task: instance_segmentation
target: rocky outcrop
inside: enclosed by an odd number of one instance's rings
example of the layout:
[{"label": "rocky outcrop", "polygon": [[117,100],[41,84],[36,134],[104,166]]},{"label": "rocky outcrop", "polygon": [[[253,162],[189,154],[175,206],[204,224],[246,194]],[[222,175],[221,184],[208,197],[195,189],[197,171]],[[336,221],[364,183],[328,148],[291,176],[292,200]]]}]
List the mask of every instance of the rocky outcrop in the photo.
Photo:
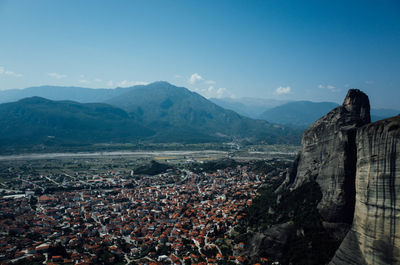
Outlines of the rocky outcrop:
[{"label": "rocky outcrop", "polygon": [[[368,97],[360,90],[350,89],[342,105],[336,108],[318,120],[304,132],[302,140],[302,149],[294,162],[291,170],[280,187],[274,191],[276,202],[273,215],[265,213],[269,218],[274,217],[274,224],[255,240],[253,245],[268,256],[276,259],[282,264],[324,264],[339,265],[400,264],[400,115],[370,124],[370,107]],[[278,229],[281,220],[294,222],[293,229]],[[276,238],[277,231],[285,234]]]},{"label": "rocky outcrop", "polygon": [[238,253],[239,255],[248,257],[250,260],[255,262],[259,256],[268,257],[275,260],[280,260],[284,255],[287,243],[290,238],[292,234],[296,232],[295,224],[291,221],[285,223],[274,225],[262,233],[255,233],[246,243],[246,249]]},{"label": "rocky outcrop", "polygon": [[279,190],[288,189],[296,189],[310,181],[314,181],[318,183],[321,189],[322,194],[322,198],[318,205],[318,209],[322,217],[324,222],[333,223],[344,223],[351,224],[353,218],[355,187],[356,150],[355,142],[356,132],[358,128],[370,122],[370,106],[368,96],[359,90],[355,89],[350,89],[342,105],[336,108],[318,120],[309,128],[304,132],[302,140],[302,150],[296,160],[294,168]]},{"label": "rocky outcrop", "polygon": [[365,126],[358,130],[356,139],[357,149],[356,192],[356,201],[353,225],[331,262],[332,265],[357,264],[400,264],[400,115],[392,118],[376,122]]}]

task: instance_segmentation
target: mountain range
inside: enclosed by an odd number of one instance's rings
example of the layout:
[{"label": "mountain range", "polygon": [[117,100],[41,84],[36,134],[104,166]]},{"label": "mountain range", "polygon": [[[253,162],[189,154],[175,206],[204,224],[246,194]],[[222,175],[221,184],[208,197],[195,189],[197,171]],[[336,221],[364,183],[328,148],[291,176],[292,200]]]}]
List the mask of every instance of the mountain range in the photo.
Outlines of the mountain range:
[{"label": "mountain range", "polygon": [[338,106],[338,104],[331,102],[322,102],[300,101],[296,101],[294,102],[290,102],[270,109],[263,112],[260,116],[261,119],[280,124],[299,126],[306,126],[313,123],[315,121],[325,113]]},{"label": "mountain range", "polygon": [[[233,110],[242,115],[253,118],[266,120],[270,122],[290,126],[298,126],[305,127],[309,126],[319,118],[333,108],[339,106],[336,102],[331,102],[294,101],[285,101],[251,98],[222,98],[220,99],[209,99],[213,102],[227,109]],[[375,121],[394,116],[400,113],[400,110],[372,108],[371,111],[371,120]]]},{"label": "mountain range", "polygon": [[[332,102],[291,101],[259,98],[243,97],[241,98],[211,98],[208,100],[225,109],[234,111],[242,116],[254,119],[261,119],[273,123],[291,126],[299,126],[304,128],[310,125],[319,117],[339,104]],[[111,103],[116,102],[115,98],[123,98],[123,95],[129,91],[149,88],[148,86],[140,85],[131,87],[118,87],[114,89],[95,89],[79,87],[45,86],[31,87],[23,89],[12,89],[0,91],[0,103],[13,102],[28,97],[37,96],[52,100],[67,100],[76,101],[82,103],[94,103],[98,102],[107,103]],[[371,120],[375,121],[397,115],[400,111],[392,109],[377,109],[371,108]],[[167,88],[170,84],[166,82],[154,82],[150,87],[158,86]],[[132,110],[127,110],[133,112]]]},{"label": "mountain range", "polygon": [[228,140],[234,138],[248,139],[249,141],[260,140],[271,143],[284,142],[288,143],[295,141],[292,137],[295,132],[291,129],[264,121],[251,119],[240,115],[233,111],[222,108],[196,93],[189,90],[183,87],[177,87],[165,82],[157,82],[144,86],[137,86],[125,93],[111,99],[106,102],[112,105],[120,107],[129,113],[135,120],[156,131],[156,138],[160,141],[182,141],[181,137],[185,136],[186,141],[206,140],[211,137]]},{"label": "mountain range", "polygon": [[224,108],[232,110],[236,112],[241,115],[252,118],[256,119],[260,118],[260,115],[265,111],[270,109],[284,104],[290,102],[286,100],[267,99],[261,98],[243,97],[241,98],[210,98],[210,102],[211,101],[220,106]]},{"label": "mountain range", "polygon": [[[337,103],[327,102],[294,101],[290,102],[247,98],[240,100],[213,99],[209,100],[183,87],[178,87],[166,82],[159,81],[146,85],[112,89],[94,89],[78,87],[60,87],[46,86],[0,91],[0,102],[9,102],[0,104],[0,143],[1,147],[12,146],[49,145],[60,146],[75,145],[75,146],[99,143],[129,143],[143,141],[163,143],[170,142],[188,143],[219,142],[237,140],[242,142],[274,144],[299,144],[303,129],[329,110],[337,106]],[[372,121],[398,114],[397,110],[372,110]],[[235,111],[238,107],[242,107],[238,112],[243,113],[250,110],[251,114],[266,108],[256,120],[239,114]],[[229,107],[225,102],[230,102]]]},{"label": "mountain range", "polygon": [[[8,147],[42,145],[47,146],[51,145],[55,146],[82,145],[101,143],[130,143],[139,141],[195,143],[206,142],[217,142],[237,140],[249,142],[261,142],[269,144],[281,143],[292,144],[299,143],[301,131],[274,124],[261,120],[256,120],[241,116],[233,111],[224,109],[196,93],[182,87],[177,87],[165,82],[156,82],[151,84],[113,90],[96,90],[84,89],[81,96],[78,88],[61,88],[62,93],[51,92],[54,98],[66,97],[89,101],[91,94],[95,100],[101,99],[107,103],[81,103],[69,100],[52,100],[36,96],[22,99],[16,102],[0,104],[0,144],[3,148]],[[38,92],[51,91],[50,87],[41,87]],[[36,93],[41,96],[44,94]]]}]

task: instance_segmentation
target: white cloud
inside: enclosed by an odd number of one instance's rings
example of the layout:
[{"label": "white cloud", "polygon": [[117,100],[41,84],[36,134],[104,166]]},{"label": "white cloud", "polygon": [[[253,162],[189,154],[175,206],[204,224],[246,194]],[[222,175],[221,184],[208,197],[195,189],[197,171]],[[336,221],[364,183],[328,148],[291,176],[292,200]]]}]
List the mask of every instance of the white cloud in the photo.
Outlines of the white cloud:
[{"label": "white cloud", "polygon": [[290,86],[286,86],[286,87],[281,86],[279,87],[275,90],[274,94],[279,95],[285,94],[289,94],[291,92],[291,88]]},{"label": "white cloud", "polygon": [[195,73],[191,75],[189,79],[189,83],[191,84],[195,84],[196,82],[204,80],[204,78],[197,73]]},{"label": "white cloud", "polygon": [[4,75],[16,77],[22,77],[23,75],[18,73],[12,72],[14,71],[6,70],[4,67],[0,67],[0,75]]},{"label": "white cloud", "polygon": [[367,80],[366,82],[365,80],[365,84],[369,85],[374,84],[374,81]]},{"label": "white cloud", "polygon": [[198,89],[194,89],[194,91],[198,93],[207,98],[221,98],[225,97],[234,98],[235,96],[234,94],[230,93],[230,91],[228,89],[224,88],[216,88],[212,85],[207,88]]},{"label": "white cloud", "polygon": [[[202,76],[197,73],[194,73],[189,77],[188,82],[193,85],[197,83],[201,83],[207,85],[214,85],[217,83],[213,80],[208,80],[206,79]],[[175,77],[179,76],[179,77],[181,76],[177,75]]]},{"label": "white cloud", "polygon": [[102,82],[103,80],[99,78],[95,78],[94,81],[95,82]]},{"label": "white cloud", "polygon": [[323,89],[327,89],[331,91],[332,92],[338,92],[342,90],[339,88],[334,87],[336,86],[330,85],[324,85],[320,84],[319,83],[318,88]]},{"label": "white cloud", "polygon": [[218,90],[217,88],[216,95],[217,93],[217,98],[221,98],[227,93],[227,89],[225,88],[219,88]]},{"label": "white cloud", "polygon": [[215,85],[217,83],[215,81],[211,80],[205,80],[205,84],[211,85]]},{"label": "white cloud", "polygon": [[60,79],[67,77],[67,75],[53,72],[54,73],[48,73],[48,77],[49,76],[53,78]]},{"label": "white cloud", "polygon": [[125,80],[121,81],[115,84],[120,87],[128,87],[138,85],[145,85],[149,84],[149,82],[141,81],[134,81]]}]

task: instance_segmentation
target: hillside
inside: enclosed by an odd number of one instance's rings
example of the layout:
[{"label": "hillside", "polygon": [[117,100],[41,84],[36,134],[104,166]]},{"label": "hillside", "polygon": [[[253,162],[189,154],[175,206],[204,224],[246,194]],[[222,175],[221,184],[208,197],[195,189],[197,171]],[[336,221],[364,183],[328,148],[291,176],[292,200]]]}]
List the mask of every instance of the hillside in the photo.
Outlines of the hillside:
[{"label": "hillside", "polygon": [[324,114],[339,105],[332,102],[322,102],[300,101],[294,101],[296,102],[291,102],[275,107],[271,109],[267,110],[260,115],[260,118],[267,121],[280,124],[300,126],[307,126],[311,124]]},{"label": "hillside", "polygon": [[21,100],[17,102],[0,104],[0,145],[3,147],[11,147],[41,145],[84,145],[93,143],[112,142],[122,142],[131,141],[151,135],[152,131],[143,127],[129,118],[128,114],[124,111],[106,104],[94,103],[83,104],[70,101],[53,101],[38,97],[34,97]]},{"label": "hillside", "polygon": [[177,87],[166,82],[157,82],[147,85],[137,86],[127,92],[107,101],[109,104],[120,107],[129,113],[135,120],[152,129],[157,132],[153,140],[160,141],[195,141],[228,140],[234,138],[239,138],[251,141],[263,141],[270,144],[277,143],[297,143],[301,132],[299,131],[276,125],[260,120],[254,120],[240,115],[232,111],[222,108],[196,93],[189,90],[183,87]]},{"label": "hillside", "polygon": [[289,101],[281,100],[270,99],[258,98],[244,97],[242,98],[210,98],[210,101],[222,107],[236,112],[244,116],[252,118],[258,118],[265,111],[283,104],[287,103]]}]

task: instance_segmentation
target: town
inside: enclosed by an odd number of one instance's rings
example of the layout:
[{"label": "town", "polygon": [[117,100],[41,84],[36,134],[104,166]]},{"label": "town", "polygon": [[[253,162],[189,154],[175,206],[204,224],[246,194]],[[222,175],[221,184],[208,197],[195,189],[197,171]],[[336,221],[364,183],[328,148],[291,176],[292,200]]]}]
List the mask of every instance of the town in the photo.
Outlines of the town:
[{"label": "town", "polygon": [[[246,258],[236,255],[245,244],[236,240],[234,236],[234,227],[245,214],[243,210],[250,205],[257,194],[257,188],[270,179],[281,177],[288,165],[273,159],[264,161],[272,170],[268,172],[261,172],[243,163],[236,166],[218,169],[213,172],[194,172],[184,167],[174,167],[156,175],[136,175],[133,171],[117,169],[80,170],[74,173],[41,174],[31,169],[26,171],[34,174],[21,175],[3,182],[2,186],[13,187],[18,193],[5,189],[1,190],[0,205],[0,263],[5,264],[246,264]],[[260,264],[267,264],[268,259],[260,259]]]}]

